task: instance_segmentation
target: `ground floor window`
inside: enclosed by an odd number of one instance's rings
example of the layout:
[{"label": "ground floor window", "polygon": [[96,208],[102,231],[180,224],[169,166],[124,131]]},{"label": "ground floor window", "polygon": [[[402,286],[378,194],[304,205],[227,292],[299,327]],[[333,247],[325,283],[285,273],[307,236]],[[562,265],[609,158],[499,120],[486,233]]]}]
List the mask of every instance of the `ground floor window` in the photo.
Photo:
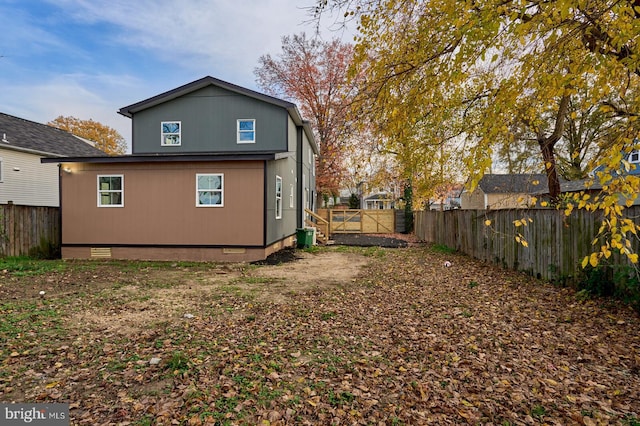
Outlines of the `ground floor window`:
[{"label": "ground floor window", "polygon": [[97,190],[98,207],[124,207],[124,183],[123,185],[124,175],[98,175],[97,180],[98,192]]},{"label": "ground floor window", "polygon": [[201,207],[223,207],[224,191],[224,174],[196,174],[196,206]]}]

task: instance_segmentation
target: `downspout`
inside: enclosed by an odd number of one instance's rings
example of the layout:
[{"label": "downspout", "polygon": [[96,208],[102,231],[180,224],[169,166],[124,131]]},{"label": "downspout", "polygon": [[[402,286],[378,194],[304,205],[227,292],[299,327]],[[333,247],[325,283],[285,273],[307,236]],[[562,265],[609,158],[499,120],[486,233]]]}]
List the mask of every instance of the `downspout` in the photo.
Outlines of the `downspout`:
[{"label": "downspout", "polygon": [[267,193],[268,185],[268,176],[267,172],[268,164],[267,160],[263,160],[263,192],[264,196],[263,197],[263,247],[267,247],[267,232],[268,220],[267,205],[268,191]]},{"label": "downspout", "polygon": [[304,227],[304,220],[303,222],[304,212],[303,195],[304,191],[302,175],[303,177],[303,139],[302,134],[303,130],[301,126],[296,126],[296,165],[297,171],[296,176],[296,180],[297,198],[296,196],[297,213],[296,217],[297,228],[301,228]]},{"label": "downspout", "polygon": [[62,211],[62,177],[63,172],[62,163],[58,163],[58,172],[59,176],[58,183],[58,188],[59,204],[58,208],[59,212],[58,223],[58,238],[59,244],[60,258],[62,258]]}]

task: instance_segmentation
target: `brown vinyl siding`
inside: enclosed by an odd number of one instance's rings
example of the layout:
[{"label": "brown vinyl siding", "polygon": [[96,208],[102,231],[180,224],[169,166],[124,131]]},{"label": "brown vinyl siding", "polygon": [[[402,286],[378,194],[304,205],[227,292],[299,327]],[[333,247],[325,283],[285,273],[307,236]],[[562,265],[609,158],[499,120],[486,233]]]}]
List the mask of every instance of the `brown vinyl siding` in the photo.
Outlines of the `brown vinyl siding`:
[{"label": "brown vinyl siding", "polygon": [[[62,166],[72,168],[71,173],[62,173],[62,207],[63,211],[62,238],[63,245],[125,245],[226,246],[264,246],[263,192],[264,161],[242,161],[238,162],[190,163],[121,163],[109,164],[69,163]],[[224,173],[224,207],[196,207],[196,177],[198,173]],[[124,175],[124,207],[97,207],[97,175]]]}]

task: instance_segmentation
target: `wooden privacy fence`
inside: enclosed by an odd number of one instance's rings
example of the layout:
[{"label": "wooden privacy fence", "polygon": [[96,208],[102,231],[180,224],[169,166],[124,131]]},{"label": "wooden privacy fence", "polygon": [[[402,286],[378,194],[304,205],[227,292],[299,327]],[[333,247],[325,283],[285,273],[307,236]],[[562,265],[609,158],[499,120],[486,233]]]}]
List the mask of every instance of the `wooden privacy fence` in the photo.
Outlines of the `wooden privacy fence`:
[{"label": "wooden privacy fence", "polygon": [[317,214],[329,222],[329,230],[330,234],[339,233],[395,233],[395,210],[383,209],[319,209]]},{"label": "wooden privacy fence", "polygon": [[[582,259],[596,248],[591,244],[601,224],[601,216],[582,210],[575,211],[568,217],[562,211],[547,209],[513,210],[478,210],[422,211],[415,213],[415,235],[423,241],[445,245],[475,258],[525,272],[542,279],[572,281],[581,269]],[[626,216],[639,224],[640,206],[635,206],[626,210]],[[515,227],[514,221],[527,218],[527,226]],[[519,232],[526,241],[528,248],[516,241],[516,236]],[[637,252],[640,248],[637,239],[633,250]],[[628,261],[618,256],[617,261],[624,263]],[[488,227],[484,222],[488,220],[492,222]]]},{"label": "wooden privacy fence", "polygon": [[48,257],[56,255],[60,247],[60,212],[58,207],[25,206],[21,205],[8,204],[0,206],[0,257],[13,256],[27,256],[27,255]]}]

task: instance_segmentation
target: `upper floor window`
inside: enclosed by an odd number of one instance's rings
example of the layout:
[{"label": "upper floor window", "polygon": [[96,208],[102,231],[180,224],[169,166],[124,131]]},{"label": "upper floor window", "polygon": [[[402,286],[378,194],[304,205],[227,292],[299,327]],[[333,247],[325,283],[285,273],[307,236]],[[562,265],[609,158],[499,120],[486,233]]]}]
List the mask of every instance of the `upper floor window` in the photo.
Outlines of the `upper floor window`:
[{"label": "upper floor window", "polygon": [[181,145],[181,121],[163,121],[161,124],[161,146],[177,146]]},{"label": "upper floor window", "polygon": [[224,186],[223,184],[224,174],[196,174],[196,207],[223,207]]},{"label": "upper floor window", "polygon": [[276,219],[278,219],[282,218],[282,179],[280,176],[276,176],[276,193],[275,191],[276,199]]},{"label": "upper floor window", "polygon": [[238,119],[237,122],[237,143],[255,143],[255,136],[256,138],[255,129],[255,119]]},{"label": "upper floor window", "polygon": [[0,158],[0,182],[3,182],[3,161],[1,157]]},{"label": "upper floor window", "polygon": [[97,183],[98,187],[97,189],[98,207],[124,207],[124,187],[123,185],[124,175],[97,175]]},{"label": "upper floor window", "polygon": [[632,163],[640,163],[640,150],[635,150],[637,151],[632,151],[629,156],[629,162]]}]

